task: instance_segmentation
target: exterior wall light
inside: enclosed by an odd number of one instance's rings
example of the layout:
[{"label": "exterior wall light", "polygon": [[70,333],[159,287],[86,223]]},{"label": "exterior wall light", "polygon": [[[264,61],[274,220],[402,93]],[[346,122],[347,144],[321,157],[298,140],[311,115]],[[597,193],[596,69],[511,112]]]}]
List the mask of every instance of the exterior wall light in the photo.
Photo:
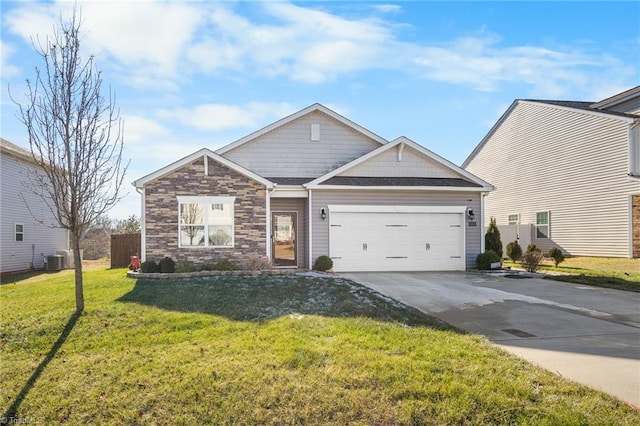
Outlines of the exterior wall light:
[{"label": "exterior wall light", "polygon": [[472,209],[470,208],[467,209],[467,214],[470,219],[472,219],[476,216],[475,215]]},{"label": "exterior wall light", "polygon": [[320,210],[320,216],[322,220],[326,220],[327,215],[326,210],[323,206]]}]

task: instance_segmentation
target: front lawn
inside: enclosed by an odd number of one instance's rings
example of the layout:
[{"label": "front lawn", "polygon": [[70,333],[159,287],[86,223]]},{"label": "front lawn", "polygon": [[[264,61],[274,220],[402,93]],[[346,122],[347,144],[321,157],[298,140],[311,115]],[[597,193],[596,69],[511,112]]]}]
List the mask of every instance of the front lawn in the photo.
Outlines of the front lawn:
[{"label": "front lawn", "polygon": [[349,281],[304,277],[222,277],[163,281],[127,279],[122,269],[88,271],[85,275],[86,312],[77,319],[71,315],[74,309],[72,271],[35,276],[0,286],[1,351],[0,394],[3,413],[12,415],[9,420],[33,423],[102,424],[516,424],[639,424],[640,413],[617,399],[563,379],[498,350],[485,339],[448,328],[419,312],[377,295]]},{"label": "front lawn", "polygon": [[[569,257],[556,268],[551,260],[545,258],[538,272],[547,273],[546,278],[560,281],[604,287],[636,292],[640,292],[640,259],[591,257]],[[504,261],[504,266],[519,268],[520,264],[508,261]]]}]

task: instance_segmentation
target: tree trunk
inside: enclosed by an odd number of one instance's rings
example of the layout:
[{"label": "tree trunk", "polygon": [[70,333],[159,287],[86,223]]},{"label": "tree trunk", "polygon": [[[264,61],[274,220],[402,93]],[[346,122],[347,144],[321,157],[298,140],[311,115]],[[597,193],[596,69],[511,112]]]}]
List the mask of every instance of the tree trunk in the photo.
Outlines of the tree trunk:
[{"label": "tree trunk", "polygon": [[79,238],[73,238],[73,247],[75,270],[75,289],[76,309],[76,313],[79,314],[84,310],[83,280],[82,265],[80,250],[80,245]]}]

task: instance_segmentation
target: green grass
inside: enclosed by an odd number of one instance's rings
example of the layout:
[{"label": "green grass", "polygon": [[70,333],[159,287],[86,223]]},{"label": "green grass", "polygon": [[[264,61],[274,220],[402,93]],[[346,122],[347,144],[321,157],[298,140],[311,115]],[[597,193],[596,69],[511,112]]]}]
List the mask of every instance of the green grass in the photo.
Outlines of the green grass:
[{"label": "green grass", "polygon": [[[554,267],[553,262],[547,259],[542,264],[538,272],[549,273],[545,278],[561,281],[629,291],[640,292],[640,259],[584,257],[569,257],[557,267]],[[519,268],[519,264],[508,261],[504,261],[504,266]]]},{"label": "green grass", "polygon": [[390,301],[348,281],[302,277],[228,277],[160,281],[127,279],[123,269],[88,271],[85,276],[86,312],[75,320],[72,273],[65,272],[35,276],[0,286],[1,351],[0,392],[3,413],[12,408],[22,422],[82,424],[432,424],[639,424],[640,413],[615,398],[568,381],[500,351],[483,338],[450,329],[417,311]]}]

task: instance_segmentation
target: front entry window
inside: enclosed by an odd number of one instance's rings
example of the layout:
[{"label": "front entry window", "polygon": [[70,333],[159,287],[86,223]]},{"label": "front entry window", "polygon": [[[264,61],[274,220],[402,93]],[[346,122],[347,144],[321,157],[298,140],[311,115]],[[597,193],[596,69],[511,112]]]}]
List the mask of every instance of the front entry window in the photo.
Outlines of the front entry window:
[{"label": "front entry window", "polygon": [[296,240],[296,213],[273,213],[272,218],[273,261],[275,266],[297,266],[297,258],[296,253],[297,249]]},{"label": "front entry window", "polygon": [[179,231],[180,247],[233,247],[234,241],[234,197],[178,197],[179,205]]}]

